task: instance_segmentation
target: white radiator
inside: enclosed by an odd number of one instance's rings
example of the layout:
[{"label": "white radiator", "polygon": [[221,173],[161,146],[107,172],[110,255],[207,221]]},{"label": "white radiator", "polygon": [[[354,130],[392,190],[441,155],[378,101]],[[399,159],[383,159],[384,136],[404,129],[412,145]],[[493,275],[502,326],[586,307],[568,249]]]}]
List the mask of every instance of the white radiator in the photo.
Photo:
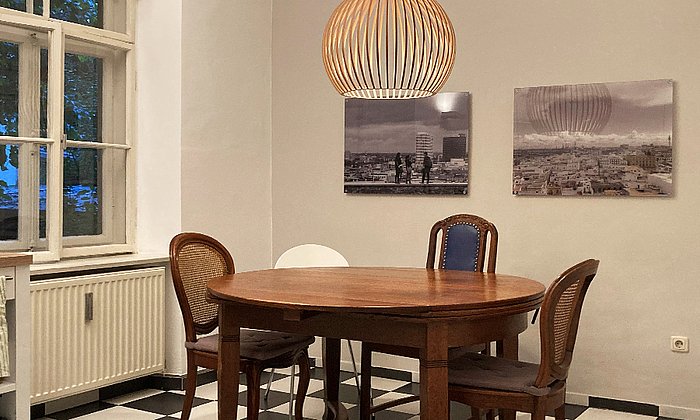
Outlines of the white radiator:
[{"label": "white radiator", "polygon": [[31,404],[39,403],[90,390],[163,370],[164,360],[164,268],[150,268],[110,273],[48,280],[30,283],[32,323]]}]

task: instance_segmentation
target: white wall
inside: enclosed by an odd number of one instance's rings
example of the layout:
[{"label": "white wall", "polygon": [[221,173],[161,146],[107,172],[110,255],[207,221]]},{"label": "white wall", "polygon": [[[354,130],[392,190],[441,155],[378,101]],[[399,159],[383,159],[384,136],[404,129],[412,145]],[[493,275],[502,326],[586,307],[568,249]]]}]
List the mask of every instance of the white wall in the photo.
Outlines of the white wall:
[{"label": "white wall", "polygon": [[[493,221],[501,231],[498,271],[528,276],[548,283],[567,267],[590,256],[601,259],[601,267],[585,305],[569,386],[570,392],[664,405],[700,409],[700,351],[691,344],[700,339],[700,304],[700,280],[697,209],[700,205],[700,186],[695,172],[700,163],[700,58],[698,54],[700,3],[693,0],[656,1],[593,0],[584,2],[573,0],[489,1],[441,0],[457,31],[457,62],[444,91],[469,91],[473,94],[469,197],[414,197],[343,195],[343,101],[327,80],[320,55],[323,27],[338,1],[318,0],[274,1],[272,24],[272,251],[274,259],[292,245],[304,242],[324,243],[338,249],[353,265],[391,265],[420,266],[424,265],[428,230],[434,221],[457,212],[477,213]],[[663,199],[607,198],[528,198],[511,196],[513,87],[555,84],[661,79],[675,79],[674,175],[675,197]],[[521,359],[538,359],[538,335],[533,327],[522,338]],[[669,350],[670,335],[690,335],[691,353],[675,354]],[[415,369],[415,364],[402,361],[397,365]]]},{"label": "white wall", "polygon": [[[251,0],[232,1],[210,0],[203,8],[201,2],[193,0],[150,0],[139,2],[139,92],[140,104],[139,187],[139,236],[142,250],[166,252],[170,239],[180,231],[198,231],[214,236],[232,252],[238,271],[271,267],[270,87],[271,35],[271,6],[269,1]],[[166,374],[184,374],[186,370],[183,323],[174,290],[166,287]]]},{"label": "white wall", "polygon": [[219,239],[233,254],[237,271],[271,267],[271,183],[270,162],[271,148],[270,119],[271,1],[249,0],[183,0],[182,47],[182,229],[207,233]]},{"label": "white wall", "polygon": [[181,158],[181,15],[180,0],[151,0],[138,2],[136,39],[137,87],[138,92],[137,119],[137,239],[140,252],[160,252],[166,255],[169,239],[180,230],[181,214],[180,208],[181,194],[180,162]]},{"label": "white wall", "polygon": [[[137,241],[139,252],[167,255],[169,240],[181,230],[181,178],[180,174],[181,148],[181,0],[149,0],[138,2],[136,40],[137,50],[137,88],[138,94],[137,117]],[[167,373],[181,373],[186,371],[185,365],[184,332],[179,307],[172,287],[166,287],[165,309],[166,369]]]},{"label": "white wall", "polygon": [[[269,267],[271,263],[271,175],[270,171],[271,137],[270,131],[271,1],[249,0],[208,0],[205,7],[196,0],[139,0],[137,37],[138,57],[139,124],[138,129],[138,236],[140,252],[158,252],[166,255],[170,238],[181,231],[200,231],[216,237],[232,252],[238,271]],[[166,298],[166,373],[177,374],[185,373],[184,333],[179,307],[171,287]]]}]

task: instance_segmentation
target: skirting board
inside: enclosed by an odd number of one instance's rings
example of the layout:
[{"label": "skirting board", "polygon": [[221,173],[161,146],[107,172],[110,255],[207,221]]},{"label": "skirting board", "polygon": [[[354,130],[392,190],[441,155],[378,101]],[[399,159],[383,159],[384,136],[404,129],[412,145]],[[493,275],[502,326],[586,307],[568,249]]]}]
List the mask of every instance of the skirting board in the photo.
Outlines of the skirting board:
[{"label": "skirting board", "polygon": [[[567,392],[566,401],[569,404],[595,408],[601,408],[638,414],[649,415],[674,419],[693,420],[700,420],[700,409],[681,407],[666,405],[660,405],[620,400],[577,393]],[[413,371],[402,371],[378,367],[384,371],[397,371],[396,375],[409,374],[412,382],[419,382],[419,372]],[[352,362],[341,359],[341,370],[352,372]],[[316,358],[316,366],[322,366],[322,359]]]},{"label": "skirting board", "polygon": [[597,408],[601,408],[627,412],[646,415],[650,415],[674,419],[693,420],[700,420],[700,409],[697,409],[667,405],[656,405],[652,404],[606,398],[577,393],[567,392],[566,403]]}]

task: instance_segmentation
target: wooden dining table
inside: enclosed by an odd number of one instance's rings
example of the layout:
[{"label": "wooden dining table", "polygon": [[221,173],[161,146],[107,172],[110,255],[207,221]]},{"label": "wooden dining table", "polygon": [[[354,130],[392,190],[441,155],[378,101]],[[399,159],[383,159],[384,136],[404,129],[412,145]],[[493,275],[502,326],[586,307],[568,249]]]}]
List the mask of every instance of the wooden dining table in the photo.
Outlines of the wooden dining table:
[{"label": "wooden dining table", "polygon": [[236,419],[238,399],[240,343],[240,327],[292,332],[324,337],[325,408],[324,419],[346,419],[347,414],[339,399],[340,357],[340,339],[347,339],[420,348],[420,417],[425,420],[448,420],[448,348],[501,340],[505,357],[518,358],[518,334],[527,329],[527,313],[539,307],[543,299],[545,288],[541,283],[527,278],[503,274],[416,268],[370,267],[340,267],[335,268],[306,268],[272,269],[237,273],[213,279],[207,284],[207,298],[219,306],[218,419],[225,420]]}]

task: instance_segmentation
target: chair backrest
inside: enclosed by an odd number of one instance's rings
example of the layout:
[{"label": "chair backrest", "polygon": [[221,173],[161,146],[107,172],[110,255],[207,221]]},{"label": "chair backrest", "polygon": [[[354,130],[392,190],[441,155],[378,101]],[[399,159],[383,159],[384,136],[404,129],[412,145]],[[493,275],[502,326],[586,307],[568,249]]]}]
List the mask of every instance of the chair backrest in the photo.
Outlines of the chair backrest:
[{"label": "chair backrest", "polygon": [[210,279],[235,272],[234,262],[230,254],[222,244],[213,238],[200,233],[185,232],[177,235],[170,241],[170,260],[173,282],[185,325],[186,341],[191,342],[197,341],[197,334],[208,334],[218,326],[218,305],[206,301],[206,283]]},{"label": "chair backrest", "polygon": [[289,249],[280,256],[275,264],[275,268],[313,267],[346,267],[349,265],[347,260],[341,254],[335,250],[326,246],[314,244],[302,244]]},{"label": "chair backrest", "polygon": [[[486,268],[487,272],[495,272],[498,238],[498,234],[494,224],[478,216],[467,214],[457,214],[435,223],[430,231],[429,245],[426,268],[435,268],[470,271],[482,271]],[[442,232],[440,244],[438,267],[435,264],[438,236]],[[488,243],[488,265],[484,266]]]},{"label": "chair backrest", "polygon": [[596,275],[599,264],[599,260],[589,259],[570,268],[563,273],[548,287],[542,304],[540,324],[541,352],[541,362],[535,386],[542,387],[549,385],[553,380],[566,380],[573,353],[584,298],[591,282]]}]

